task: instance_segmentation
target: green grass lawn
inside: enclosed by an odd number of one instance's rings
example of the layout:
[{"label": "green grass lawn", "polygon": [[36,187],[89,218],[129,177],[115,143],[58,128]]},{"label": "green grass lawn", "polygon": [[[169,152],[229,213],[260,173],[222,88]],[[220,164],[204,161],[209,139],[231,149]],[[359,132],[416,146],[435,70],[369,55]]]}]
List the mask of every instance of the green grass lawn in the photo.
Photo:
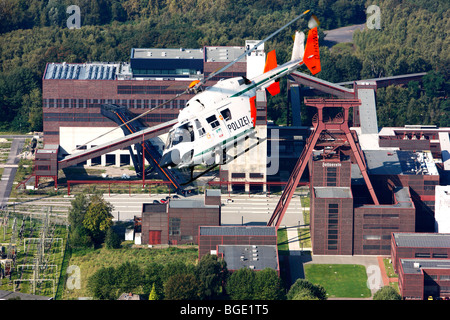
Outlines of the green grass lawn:
[{"label": "green grass lawn", "polygon": [[289,255],[289,246],[287,236],[287,232],[286,228],[279,228],[277,232],[277,239],[278,251],[279,255]]},{"label": "green grass lawn", "polygon": [[370,290],[367,286],[367,275],[364,266],[360,265],[330,264],[304,264],[305,278],[312,283],[322,285],[325,289],[329,298],[335,297],[350,298],[367,298],[371,296]]},{"label": "green grass lawn", "polygon": [[[65,263],[67,265],[74,265],[80,268],[81,283],[81,288],[72,290],[64,289],[61,299],[66,300],[76,299],[79,297],[87,297],[91,296],[87,288],[88,280],[96,271],[103,267],[117,267],[126,261],[138,263],[143,268],[147,263],[154,262],[162,264],[178,261],[188,264],[195,264],[198,257],[198,249],[196,246],[185,248],[176,248],[176,247],[161,249],[155,248],[151,249],[147,248],[130,248],[130,244],[118,249],[109,249],[103,248],[95,249],[89,249],[74,251]],[[64,274],[61,281],[65,281]],[[62,282],[60,285],[65,286]]]}]

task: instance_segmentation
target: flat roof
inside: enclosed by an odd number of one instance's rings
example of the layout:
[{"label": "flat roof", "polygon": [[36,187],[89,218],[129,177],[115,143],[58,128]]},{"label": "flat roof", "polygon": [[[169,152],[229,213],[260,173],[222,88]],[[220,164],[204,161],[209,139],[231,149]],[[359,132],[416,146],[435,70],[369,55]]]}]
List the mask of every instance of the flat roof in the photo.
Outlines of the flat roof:
[{"label": "flat roof", "polygon": [[[223,47],[219,46],[215,47],[213,46],[209,46],[204,48],[206,49],[205,56],[205,62],[230,62],[236,59],[245,52],[245,48],[237,46],[225,46]],[[246,62],[246,57],[245,56],[240,62]]]},{"label": "flat roof", "polygon": [[393,194],[395,199],[395,203],[391,204],[381,204],[377,205],[371,204],[355,204],[355,207],[359,207],[364,206],[362,207],[379,208],[413,208],[414,206],[413,202],[410,195],[408,187],[395,187],[393,190]]},{"label": "flat roof", "polygon": [[200,226],[200,235],[207,236],[275,236],[277,235],[275,227],[265,226]]},{"label": "flat roof", "polygon": [[171,48],[133,48],[131,54],[131,59],[203,59],[204,56],[203,49],[195,49],[175,48],[177,49]]},{"label": "flat roof", "polygon": [[314,191],[316,199],[317,198],[352,198],[352,194],[350,188],[348,187],[314,187]]},{"label": "flat roof", "polygon": [[450,248],[450,234],[432,233],[394,233],[393,235],[397,246],[400,247],[430,248]]},{"label": "flat roof", "polygon": [[218,245],[218,253],[224,254],[222,255],[227,264],[227,268],[230,270],[237,270],[243,268],[249,268],[255,270],[262,270],[266,268],[270,268],[278,270],[278,266],[277,249],[276,245]]},{"label": "flat roof", "polygon": [[221,190],[219,189],[206,189],[206,196],[213,196],[217,197],[218,195],[220,198],[221,194]]},{"label": "flat roof", "polygon": [[369,174],[376,175],[401,175],[405,174],[416,175],[438,175],[437,169],[430,152],[426,151],[393,150],[364,150],[363,152],[365,156]]},{"label": "flat roof", "polygon": [[219,205],[205,205],[204,200],[196,199],[170,199],[169,204],[169,208],[219,208]]},{"label": "flat roof", "polygon": [[450,259],[400,259],[404,273],[411,274],[421,274],[423,269],[446,269],[450,270]]}]

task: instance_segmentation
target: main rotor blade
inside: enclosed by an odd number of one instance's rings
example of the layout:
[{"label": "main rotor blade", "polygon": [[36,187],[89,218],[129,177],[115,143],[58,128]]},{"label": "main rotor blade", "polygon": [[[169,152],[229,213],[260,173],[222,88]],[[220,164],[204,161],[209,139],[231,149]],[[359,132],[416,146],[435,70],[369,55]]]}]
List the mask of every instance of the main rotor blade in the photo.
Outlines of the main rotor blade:
[{"label": "main rotor blade", "polygon": [[197,87],[204,84],[213,77],[229,68],[230,67],[247,55],[254,51],[261,45],[276,35],[295,22],[306,15],[310,10],[306,10],[306,11],[295,18],[280,28],[264,39],[259,42],[251,48],[247,50],[242,54],[234,60],[222,68],[212,73],[205,79],[201,81],[197,84]]}]

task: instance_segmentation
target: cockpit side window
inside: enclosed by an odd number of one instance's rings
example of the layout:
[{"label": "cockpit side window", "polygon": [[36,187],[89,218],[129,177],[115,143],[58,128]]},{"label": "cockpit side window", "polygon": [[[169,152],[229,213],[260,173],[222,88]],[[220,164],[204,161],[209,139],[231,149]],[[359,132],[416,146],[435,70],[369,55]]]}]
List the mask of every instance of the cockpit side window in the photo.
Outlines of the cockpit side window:
[{"label": "cockpit side window", "polygon": [[202,126],[199,120],[197,119],[194,120],[194,121],[196,128],[198,132],[199,137],[201,137],[205,134],[205,130]]},{"label": "cockpit side window", "polygon": [[168,144],[169,148],[178,144],[182,142],[191,142],[195,140],[193,127],[191,123],[187,123],[183,125],[174,129],[173,131],[169,132]]},{"label": "cockpit side window", "polygon": [[210,124],[213,129],[218,126],[220,125],[219,121],[218,121],[216,116],[214,115],[211,116],[207,118],[206,119],[209,124]]},{"label": "cockpit side window", "polygon": [[231,114],[230,110],[227,108],[221,111],[220,112],[223,117],[225,121],[227,121],[231,120],[232,117]]}]

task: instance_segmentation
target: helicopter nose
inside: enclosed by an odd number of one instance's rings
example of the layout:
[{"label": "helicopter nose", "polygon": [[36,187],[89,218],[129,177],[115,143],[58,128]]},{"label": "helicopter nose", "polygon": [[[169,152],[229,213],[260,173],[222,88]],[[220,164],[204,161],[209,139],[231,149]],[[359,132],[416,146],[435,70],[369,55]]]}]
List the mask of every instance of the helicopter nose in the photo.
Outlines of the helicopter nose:
[{"label": "helicopter nose", "polygon": [[175,149],[174,149],[163,155],[160,161],[160,166],[164,168],[169,167],[173,167],[180,163],[180,154],[179,150]]}]

